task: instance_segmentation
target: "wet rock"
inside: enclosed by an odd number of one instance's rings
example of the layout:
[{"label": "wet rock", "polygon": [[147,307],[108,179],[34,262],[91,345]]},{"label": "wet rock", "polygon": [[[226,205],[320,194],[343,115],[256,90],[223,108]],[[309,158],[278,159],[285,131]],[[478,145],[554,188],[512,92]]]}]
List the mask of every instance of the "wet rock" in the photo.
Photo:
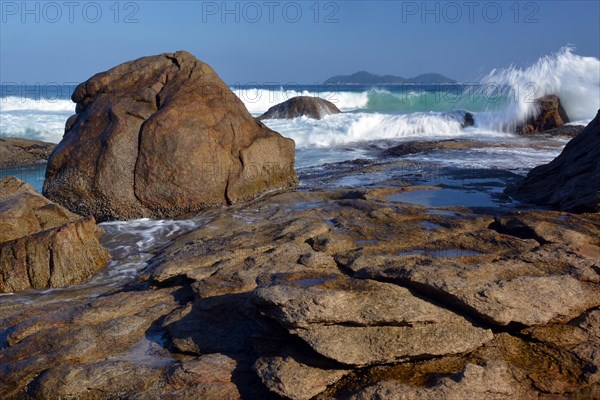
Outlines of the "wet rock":
[{"label": "wet rock", "polygon": [[[96,376],[103,375],[104,367],[125,387],[147,388],[151,383],[144,383],[146,373],[153,375],[152,371],[142,369],[141,382],[136,382],[136,375],[118,372],[130,369],[130,365],[119,361],[126,361],[128,353],[140,343],[153,323],[177,307],[170,290],[141,292],[120,292],[90,300],[77,299],[54,304],[29,307],[26,313],[16,308],[11,315],[4,310],[0,324],[3,328],[3,334],[6,338],[0,350],[0,398],[11,398],[22,391],[29,382],[44,371],[56,368],[47,378],[41,378],[36,393],[50,393],[54,390],[63,390],[67,393],[72,390],[86,390],[77,386],[77,376],[95,381]],[[69,378],[64,387],[60,388],[61,382],[56,380],[61,376]],[[111,379],[102,382],[110,386]],[[130,362],[135,363],[135,357]]]},{"label": "wet rock", "polygon": [[276,272],[304,270],[310,268],[338,269],[334,260],[328,254],[318,254],[306,241],[330,230],[329,226],[316,216],[305,214],[291,216],[277,214],[278,220],[274,223],[270,222],[270,217],[258,219],[251,224],[240,224],[239,219],[228,217],[217,218],[207,225],[178,239],[169,247],[151,261],[147,273],[150,278],[158,282],[162,282],[183,276],[194,281],[193,288],[201,298],[228,294],[249,292],[256,287],[256,278],[267,270]]},{"label": "wet rock", "polygon": [[347,365],[359,366],[380,363],[388,363],[412,357],[459,353],[471,350],[491,339],[491,332],[474,326],[463,318],[414,296],[406,289],[395,285],[364,280],[358,280],[339,275],[326,275],[310,273],[298,274],[293,273],[261,278],[259,288],[255,290],[260,309],[279,322],[310,345],[314,350],[326,357]]},{"label": "wet rock", "polygon": [[[230,399],[311,398],[318,400],[356,396],[392,398],[398,394],[420,398],[523,398],[598,398],[598,296],[600,266],[594,252],[599,247],[600,215],[537,210],[491,215],[485,211],[462,208],[431,209],[388,200],[404,188],[390,186],[330,192],[285,192],[246,206],[203,213],[207,223],[161,248],[137,284],[104,292],[97,298],[71,298],[63,302],[24,304],[8,301],[0,303],[0,398],[14,398],[55,368],[90,371],[106,362],[139,364],[161,371],[151,385],[131,373],[133,391],[124,390],[123,396],[134,399]],[[160,364],[147,364],[136,358],[141,345],[150,340],[160,348]],[[373,170],[374,165],[355,165],[352,174]]]},{"label": "wet rock", "polygon": [[524,180],[506,189],[506,193],[524,202],[552,206],[564,211],[577,212],[600,212],[600,151],[597,145],[600,141],[600,110],[593,121],[576,137],[567,144],[560,155],[549,163],[532,169]]},{"label": "wet rock", "polygon": [[480,363],[501,362],[507,364],[514,378],[519,384],[535,392],[539,392],[538,398],[543,398],[544,394],[551,398],[552,396],[562,398],[595,398],[580,395],[598,389],[596,384],[590,379],[594,367],[573,353],[549,344],[529,339],[525,335],[520,338],[508,333],[502,333],[472,354],[474,360]]},{"label": "wet rock", "polygon": [[560,127],[570,121],[557,95],[547,95],[534,100],[536,105],[536,109],[535,114],[528,118],[528,119],[523,125],[516,127],[516,133],[525,134],[540,132]]},{"label": "wet rock", "polygon": [[496,362],[489,365],[481,366],[469,363],[458,376],[441,378],[431,387],[421,388],[389,381],[379,383],[363,390],[350,398],[354,400],[434,400],[440,399],[453,400],[471,399],[476,400],[490,400],[537,399],[537,393],[525,389],[516,381],[507,365],[503,363]]},{"label": "wet rock", "polygon": [[258,120],[277,119],[291,119],[304,116],[315,119],[321,119],[327,115],[338,114],[342,112],[333,103],[327,100],[316,97],[302,96],[298,96],[289,99],[268,109],[269,110],[257,118]]},{"label": "wet rock", "polygon": [[27,393],[34,398],[44,400],[52,400],[57,398],[100,399],[121,397],[128,397],[135,393],[141,392],[164,384],[161,380],[162,370],[142,365],[136,365],[126,361],[114,362],[103,362],[81,365],[63,365],[51,368],[43,373],[28,386]]},{"label": "wet rock", "polygon": [[252,117],[243,104],[210,67],[187,52],[180,51],[130,61],[94,76],[76,88],[71,99],[77,103],[76,114],[67,121],[65,135],[50,157],[44,185],[44,194],[72,211],[85,215],[93,215],[99,220],[173,216],[214,206],[236,203],[254,198],[268,190],[293,186],[295,182],[294,163],[294,142],[267,128]]},{"label": "wet rock", "polygon": [[6,168],[23,166],[46,161],[49,157],[55,146],[55,144],[40,141],[18,138],[0,138],[0,168]]},{"label": "wet rock", "polygon": [[254,365],[254,368],[264,384],[271,391],[288,399],[308,400],[322,392],[330,385],[334,383],[344,376],[349,371],[338,369],[328,369],[316,368],[298,361],[294,358],[289,356],[282,357],[277,356],[273,357],[260,357]]},{"label": "wet rock", "polygon": [[586,127],[582,125],[564,125],[559,127],[547,130],[540,132],[544,135],[555,136],[564,136],[568,137],[573,138],[580,134]]},{"label": "wet rock", "polygon": [[597,397],[600,393],[600,309],[595,309],[587,312],[571,321],[567,324],[551,324],[543,326],[538,326],[526,329],[523,333],[540,342],[547,343],[554,347],[574,355],[578,359],[583,361],[588,364],[583,373],[584,380],[592,384],[589,389],[583,390],[589,398]]},{"label": "wet rock", "polygon": [[100,244],[98,240],[102,230],[97,227],[93,218],[82,218],[55,204],[45,198],[29,185],[13,177],[0,179],[0,268],[0,292],[11,292],[24,290],[30,288],[61,287],[82,282],[91,276],[105,265],[109,257],[108,252]]},{"label": "wet rock", "polygon": [[382,156],[387,157],[401,157],[406,155],[424,153],[436,150],[455,150],[471,148],[477,148],[484,147],[489,144],[472,140],[468,140],[448,139],[450,140],[428,141],[410,141],[396,145],[382,152]]}]

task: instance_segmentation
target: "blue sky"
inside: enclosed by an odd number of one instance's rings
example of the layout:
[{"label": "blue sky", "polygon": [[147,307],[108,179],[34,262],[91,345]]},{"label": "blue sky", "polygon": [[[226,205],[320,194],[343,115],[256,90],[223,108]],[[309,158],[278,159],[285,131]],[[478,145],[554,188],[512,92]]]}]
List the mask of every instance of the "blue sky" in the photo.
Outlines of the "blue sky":
[{"label": "blue sky", "polygon": [[574,46],[578,55],[600,57],[600,1],[452,1],[432,2],[410,1],[194,1],[34,1],[26,2],[1,0],[0,8],[0,82],[50,83],[80,82],[119,63],[142,56],[184,49],[211,65],[227,83],[318,83],[333,75],[353,73],[359,70],[410,77],[427,72],[437,72],[462,81],[473,81],[494,67],[526,66],[566,45]]}]

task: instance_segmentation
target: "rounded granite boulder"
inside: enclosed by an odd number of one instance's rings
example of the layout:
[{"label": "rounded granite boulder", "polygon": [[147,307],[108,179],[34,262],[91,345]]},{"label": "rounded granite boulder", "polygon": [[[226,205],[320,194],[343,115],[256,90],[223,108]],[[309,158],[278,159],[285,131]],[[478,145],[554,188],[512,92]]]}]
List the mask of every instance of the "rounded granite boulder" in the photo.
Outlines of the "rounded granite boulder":
[{"label": "rounded granite boulder", "polygon": [[208,65],[186,52],[180,51],[130,61],[94,76],[75,89],[71,99],[76,103],[76,114],[68,119],[64,137],[50,157],[44,187],[45,196],[79,214],[95,216],[99,220],[130,219],[144,217],[170,217],[210,207],[231,204],[252,199],[270,190],[293,186],[296,182],[294,170],[294,142],[271,130],[253,118],[240,100]]},{"label": "rounded granite boulder", "polygon": [[298,96],[289,99],[268,109],[269,110],[258,118],[259,120],[276,119],[291,119],[304,116],[315,119],[321,119],[327,115],[338,114],[342,112],[331,102],[322,98],[306,96]]}]

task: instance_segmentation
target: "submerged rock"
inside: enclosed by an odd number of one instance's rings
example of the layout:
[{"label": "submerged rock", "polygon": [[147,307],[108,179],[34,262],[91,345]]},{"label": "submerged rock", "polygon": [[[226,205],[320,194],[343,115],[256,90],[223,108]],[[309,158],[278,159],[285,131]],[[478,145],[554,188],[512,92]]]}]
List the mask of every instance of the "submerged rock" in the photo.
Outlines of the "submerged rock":
[{"label": "submerged rock", "polygon": [[98,240],[102,230],[97,227],[93,218],[82,218],[51,202],[45,198],[29,185],[13,177],[0,179],[0,292],[13,292],[30,288],[61,287],[82,282],[105,265],[109,257],[108,252],[101,245]]},{"label": "submerged rock", "polygon": [[0,138],[0,168],[6,168],[22,166],[36,163],[46,161],[55,147],[54,144],[45,142],[19,138]]},{"label": "submerged rock", "polygon": [[551,206],[562,210],[574,212],[600,212],[600,111],[584,130],[567,144],[560,155],[549,163],[532,169],[524,180],[513,186],[507,188],[506,193],[524,202]]},{"label": "submerged rock", "polygon": [[562,105],[558,96],[554,95],[547,95],[534,100],[536,106],[536,110],[535,114],[528,118],[526,122],[516,128],[516,133],[525,134],[547,131],[564,125],[570,121]]},{"label": "submerged rock", "polygon": [[77,103],[76,114],[67,121],[64,137],[50,157],[43,194],[74,212],[84,215],[92,215],[101,220],[173,216],[214,206],[236,203],[255,198],[266,191],[295,185],[294,160],[294,142],[269,129],[252,117],[243,104],[211,68],[187,52],[180,51],[131,61],[96,75],[76,88],[71,99]]},{"label": "submerged rock", "polygon": [[387,157],[401,157],[406,155],[424,153],[430,152],[436,150],[455,150],[488,147],[490,145],[476,140],[460,139],[447,139],[449,140],[425,141],[410,141],[396,145],[387,149],[382,152],[382,156]]},{"label": "submerged rock", "polygon": [[302,96],[297,96],[274,106],[258,118],[258,120],[275,119],[291,119],[304,116],[316,119],[321,119],[327,115],[338,114],[342,112],[330,101],[316,97]]}]

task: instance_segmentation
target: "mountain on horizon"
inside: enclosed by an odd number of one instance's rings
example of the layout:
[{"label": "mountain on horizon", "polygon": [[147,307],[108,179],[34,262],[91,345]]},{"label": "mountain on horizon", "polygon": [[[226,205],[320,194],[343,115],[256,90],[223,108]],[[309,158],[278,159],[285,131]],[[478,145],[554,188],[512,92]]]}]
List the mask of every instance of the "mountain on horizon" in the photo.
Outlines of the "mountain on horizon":
[{"label": "mountain on horizon", "polygon": [[419,75],[413,78],[407,78],[391,75],[380,75],[374,74],[364,71],[360,71],[350,75],[338,75],[330,78],[324,81],[324,84],[394,84],[417,83],[429,84],[434,83],[457,83],[457,81],[447,77],[438,73],[427,73]]}]

